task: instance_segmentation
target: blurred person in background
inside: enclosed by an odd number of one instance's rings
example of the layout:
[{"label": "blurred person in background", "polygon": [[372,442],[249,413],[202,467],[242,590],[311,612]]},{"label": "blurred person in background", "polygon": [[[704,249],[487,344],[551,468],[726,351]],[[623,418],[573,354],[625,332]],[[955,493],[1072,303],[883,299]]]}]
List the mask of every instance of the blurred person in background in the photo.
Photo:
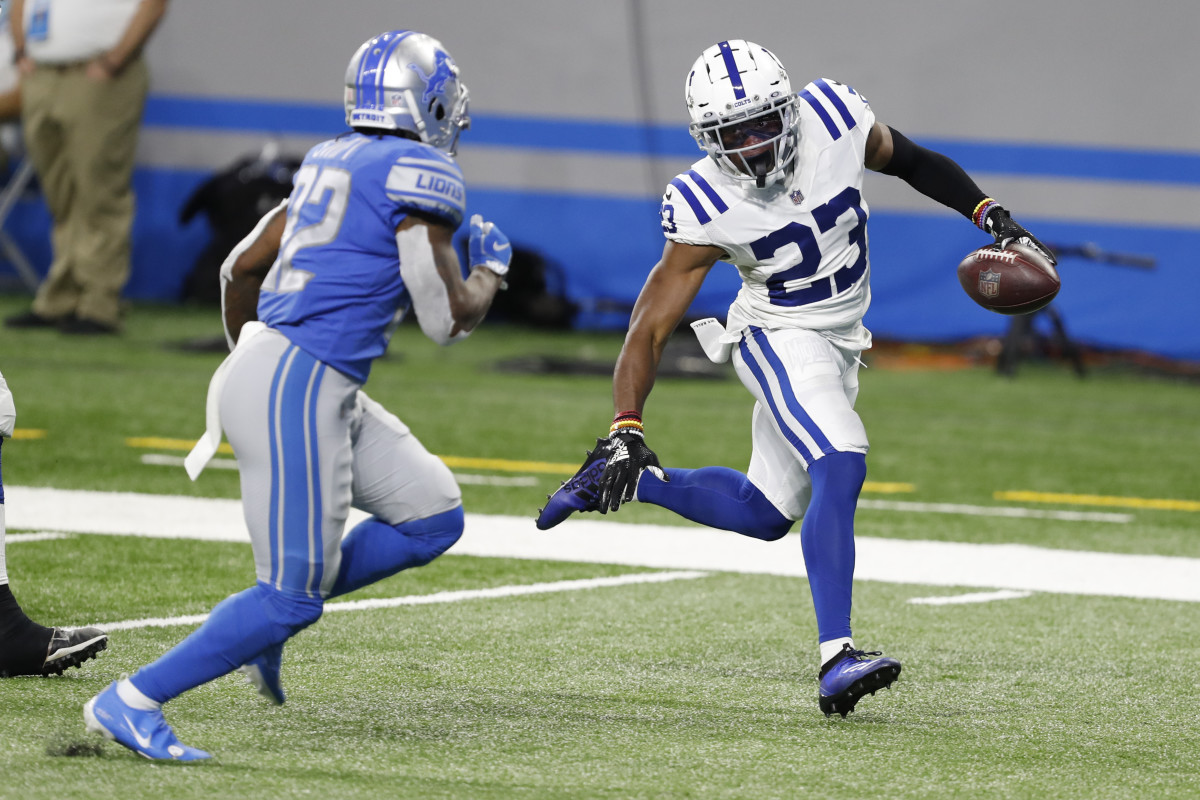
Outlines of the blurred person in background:
[{"label": "blurred person in background", "polygon": [[[15,49],[8,21],[9,8],[0,3],[0,126],[13,122],[19,118],[20,108],[19,74],[15,62]],[[4,142],[0,141],[0,148],[7,150]],[[0,171],[3,171],[3,161],[0,161]]]},{"label": "blurred person in background", "polygon": [[[10,589],[6,561],[6,536],[3,476],[0,470],[0,678],[26,675],[43,676],[56,675],[95,656],[107,646],[107,636],[102,630],[92,627],[73,629],[43,627],[29,619],[21,608]],[[5,439],[12,436],[15,428],[16,410],[12,395],[2,374],[0,374],[0,450]]]},{"label": "blurred person in background", "polygon": [[21,114],[25,147],[32,161],[53,220],[53,261],[29,311],[7,318],[4,324],[14,328],[56,327],[70,334],[110,334],[118,331],[121,313],[120,295],[129,275],[134,198],[131,184],[137,136],[148,88],[148,74],[141,50],[165,13],[167,0],[13,0],[9,22],[21,81]]}]

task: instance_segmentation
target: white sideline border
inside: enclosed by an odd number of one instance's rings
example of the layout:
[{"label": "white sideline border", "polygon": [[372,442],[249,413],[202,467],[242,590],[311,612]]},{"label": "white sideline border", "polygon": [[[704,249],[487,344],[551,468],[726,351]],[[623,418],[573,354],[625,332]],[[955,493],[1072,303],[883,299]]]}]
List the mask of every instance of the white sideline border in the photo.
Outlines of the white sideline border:
[{"label": "white sideline border", "polygon": [[[1009,544],[994,545],[858,537],[856,580],[911,584],[1200,602],[1200,559],[1061,550]],[[639,566],[657,569],[715,571],[805,577],[800,537],[792,534],[776,542],[764,542],[709,528],[624,524],[580,515],[547,532],[537,530],[530,518],[468,514],[463,538],[450,550],[452,554]],[[236,500],[6,486],[8,522],[12,529],[248,542],[240,502]],[[360,512],[352,511],[349,526],[366,517]]]}]

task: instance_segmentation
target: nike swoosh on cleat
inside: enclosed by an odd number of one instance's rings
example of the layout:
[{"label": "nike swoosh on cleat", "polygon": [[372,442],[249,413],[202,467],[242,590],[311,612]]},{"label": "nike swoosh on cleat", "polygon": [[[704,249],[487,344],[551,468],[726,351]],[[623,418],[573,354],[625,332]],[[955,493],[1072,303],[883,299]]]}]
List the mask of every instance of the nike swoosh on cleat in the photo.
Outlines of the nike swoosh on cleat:
[{"label": "nike swoosh on cleat", "polygon": [[147,749],[151,746],[151,742],[150,737],[146,737],[140,734],[136,727],[132,722],[127,715],[122,715],[134,738],[141,747]]}]

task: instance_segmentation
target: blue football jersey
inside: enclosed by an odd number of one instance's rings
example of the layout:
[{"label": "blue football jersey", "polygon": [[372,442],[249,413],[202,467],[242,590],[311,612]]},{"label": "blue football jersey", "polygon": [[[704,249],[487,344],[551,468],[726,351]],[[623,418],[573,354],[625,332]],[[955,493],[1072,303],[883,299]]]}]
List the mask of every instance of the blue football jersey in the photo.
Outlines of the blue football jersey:
[{"label": "blue football jersey", "polygon": [[287,219],[277,259],[264,280],[258,306],[259,319],[281,332],[300,348],[361,383],[366,383],[372,361],[384,352],[395,323],[411,303],[401,276],[395,229],[410,212],[417,211],[458,228],[466,206],[463,175],[454,160],[433,147],[405,138],[354,133],[318,144],[309,151],[295,177],[287,208]]}]

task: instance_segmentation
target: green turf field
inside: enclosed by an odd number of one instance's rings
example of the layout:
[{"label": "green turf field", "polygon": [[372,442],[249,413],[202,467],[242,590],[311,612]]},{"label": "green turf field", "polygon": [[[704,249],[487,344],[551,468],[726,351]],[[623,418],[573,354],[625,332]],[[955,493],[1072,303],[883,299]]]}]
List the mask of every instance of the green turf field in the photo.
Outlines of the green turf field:
[{"label": "green turf field", "polygon": [[[0,681],[0,797],[607,797],[1188,798],[1200,796],[1200,694],[1194,666],[1200,653],[1200,604],[1050,593],[984,604],[915,606],[910,599],[970,590],[861,581],[854,597],[857,643],[900,657],[905,670],[894,690],[863,701],[848,719],[822,717],[815,704],[815,627],[805,579],[717,572],[688,580],[330,614],[289,644],[284,670],[288,704],[268,707],[236,674],[190,692],[166,707],[180,738],[218,756],[204,765],[154,765],[83,732],[80,707],[96,690],[169,649],[189,626],[114,631],[109,652],[60,678]],[[858,407],[872,440],[868,500],[1129,514],[1122,524],[862,509],[857,519],[860,536],[1024,545],[1125,554],[1200,557],[1200,403],[1197,385],[1101,370],[1082,382],[1060,365],[1030,364],[1009,381],[982,367],[952,372],[866,369]],[[129,440],[193,440],[202,430],[206,382],[222,355],[181,352],[176,343],[221,334],[213,311],[138,306],[120,339],[66,339],[53,332],[0,331],[0,367],[16,394],[22,437],[4,445],[5,485],[236,498],[236,473],[211,468],[193,485],[180,469],[142,463],[146,454],[182,456],[184,451]],[[371,376],[368,392],[404,419],[432,451],[448,458],[577,464],[611,417],[607,377],[513,375],[497,367],[506,360],[542,354],[611,363],[621,337],[597,334],[546,335],[499,327],[443,350],[405,326]],[[248,545],[79,534],[65,539],[9,543],[8,568],[15,594],[32,617],[54,625],[201,614],[253,579]],[[731,373],[725,380],[660,379],[646,412],[649,441],[669,466],[747,465],[750,401]],[[636,573],[635,567],[454,555],[347,598],[405,596]],[[467,512],[531,517],[565,473],[456,465],[456,473],[537,479],[533,486],[463,485]],[[613,521],[679,524],[661,509],[633,506]],[[1075,495],[1068,503],[1001,500],[998,491]],[[0,316],[23,309],[25,299],[0,296]]]}]

